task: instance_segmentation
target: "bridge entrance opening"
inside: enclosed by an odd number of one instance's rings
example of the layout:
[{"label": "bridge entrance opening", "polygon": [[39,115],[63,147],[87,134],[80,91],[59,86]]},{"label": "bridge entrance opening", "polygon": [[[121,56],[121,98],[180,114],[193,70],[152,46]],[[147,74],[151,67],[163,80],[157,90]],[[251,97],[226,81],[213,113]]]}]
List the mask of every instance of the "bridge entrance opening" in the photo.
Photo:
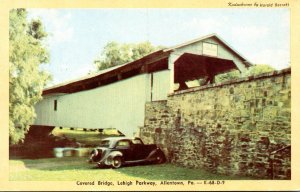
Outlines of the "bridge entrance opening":
[{"label": "bridge entrance opening", "polygon": [[185,53],[177,59],[174,64],[174,75],[175,91],[178,91],[190,88],[190,87],[206,85],[215,83],[215,76],[219,74],[225,73],[230,71],[239,69],[232,60],[224,59],[219,58],[210,56],[200,55],[188,53]]}]

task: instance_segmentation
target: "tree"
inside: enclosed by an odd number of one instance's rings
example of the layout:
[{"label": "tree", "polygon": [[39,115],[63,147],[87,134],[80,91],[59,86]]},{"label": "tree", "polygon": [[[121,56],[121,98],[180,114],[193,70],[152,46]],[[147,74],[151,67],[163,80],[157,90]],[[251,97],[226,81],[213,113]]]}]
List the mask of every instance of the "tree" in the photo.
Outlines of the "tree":
[{"label": "tree", "polygon": [[238,70],[235,70],[225,73],[217,75],[215,78],[216,83],[224,82],[227,81],[235,79],[238,79],[240,76],[240,72]]},{"label": "tree", "polygon": [[97,70],[102,70],[119,65],[133,61],[138,59],[150,53],[160,49],[163,48],[160,46],[156,47],[154,46],[149,42],[148,41],[140,43],[134,44],[122,44],[112,41],[114,42],[110,42],[106,45],[101,53],[99,58],[94,61],[95,66],[96,64]]},{"label": "tree", "polygon": [[[245,76],[259,75],[260,74],[270,72],[275,70],[274,68],[269,65],[265,64],[257,64],[252,66],[245,72]],[[217,75],[216,78],[215,77],[217,83],[223,82],[240,78],[241,75],[239,71],[237,70],[233,70],[233,71]]]},{"label": "tree", "polygon": [[41,99],[42,90],[46,83],[50,79],[50,75],[40,69],[40,65],[48,62],[49,58],[48,52],[43,43],[43,41],[47,35],[43,28],[41,21],[37,20],[27,21],[27,11],[24,9],[14,9],[10,11],[9,18],[9,138],[10,144],[15,144],[23,140],[30,126],[33,122],[35,117],[34,105]]},{"label": "tree", "polygon": [[264,73],[270,72],[275,70],[272,66],[265,64],[255,64],[257,65],[254,65],[251,67],[249,69],[246,73],[246,76],[258,75]]}]

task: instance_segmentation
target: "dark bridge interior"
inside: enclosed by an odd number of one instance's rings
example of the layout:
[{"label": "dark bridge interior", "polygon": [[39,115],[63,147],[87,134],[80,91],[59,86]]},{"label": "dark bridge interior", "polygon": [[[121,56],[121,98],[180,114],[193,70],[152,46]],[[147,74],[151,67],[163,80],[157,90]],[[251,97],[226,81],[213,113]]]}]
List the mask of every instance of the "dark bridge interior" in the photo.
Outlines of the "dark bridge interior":
[{"label": "dark bridge interior", "polygon": [[223,73],[228,72],[235,69],[238,69],[233,61],[231,60],[224,59],[213,57],[188,53],[185,53],[175,62],[174,83],[179,83],[179,89],[177,90],[182,90],[188,88],[185,82],[195,80],[206,78],[206,80],[205,84],[212,83],[214,83],[214,79],[216,75]]}]

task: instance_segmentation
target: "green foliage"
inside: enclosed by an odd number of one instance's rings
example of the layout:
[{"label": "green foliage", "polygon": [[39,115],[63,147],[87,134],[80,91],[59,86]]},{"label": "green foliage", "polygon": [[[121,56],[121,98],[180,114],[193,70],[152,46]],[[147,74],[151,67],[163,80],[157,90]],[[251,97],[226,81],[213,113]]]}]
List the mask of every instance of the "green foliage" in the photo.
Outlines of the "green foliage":
[{"label": "green foliage", "polygon": [[25,9],[14,9],[10,11],[9,20],[9,134],[10,144],[15,144],[24,139],[24,135],[28,131],[29,125],[33,123],[35,117],[34,104],[41,99],[41,95],[43,87],[50,78],[49,74],[39,68],[40,64],[49,62],[49,55],[47,50],[43,44],[43,40],[47,35],[43,28],[41,21],[35,20],[29,22],[26,20],[27,12]]},{"label": "green foliage", "polygon": [[258,75],[264,73],[270,72],[275,70],[274,68],[269,65],[265,64],[258,64],[256,65],[255,65],[249,68],[250,69],[246,72],[246,76]]},{"label": "green foliage", "polygon": [[218,83],[219,83],[231,80],[238,79],[240,76],[240,72],[238,70],[234,70],[234,71],[229,72],[217,75],[215,78],[215,82]]},{"label": "green foliage", "polygon": [[155,47],[149,42],[144,42],[136,44],[122,44],[112,41],[114,42],[109,42],[104,48],[99,58],[100,59],[95,60],[94,63],[97,67],[98,70],[102,70],[119,65],[133,61],[138,59],[148,54],[157,50],[161,49],[163,47]]},{"label": "green foliage", "polygon": [[[252,66],[245,72],[245,76],[249,76],[258,75],[264,73],[270,72],[275,70],[274,68],[269,65],[265,64],[257,64]],[[216,83],[220,83],[223,82],[240,78],[241,75],[239,71],[238,70],[234,70],[234,71],[229,72],[217,75],[215,78]]]}]

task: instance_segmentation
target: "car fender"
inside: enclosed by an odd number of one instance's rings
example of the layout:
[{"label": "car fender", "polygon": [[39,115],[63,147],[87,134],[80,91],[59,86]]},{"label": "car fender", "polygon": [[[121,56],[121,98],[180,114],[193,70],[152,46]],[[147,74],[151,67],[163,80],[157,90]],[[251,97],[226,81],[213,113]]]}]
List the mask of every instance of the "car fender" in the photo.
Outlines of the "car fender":
[{"label": "car fender", "polygon": [[104,164],[109,166],[110,165],[112,164],[112,160],[116,157],[118,156],[123,157],[123,153],[119,151],[112,151],[108,153],[107,153],[103,159],[102,162],[104,162]]},{"label": "car fender", "polygon": [[156,149],[152,150],[149,154],[146,159],[150,161],[155,160],[158,155],[163,155],[164,157],[164,154],[161,149],[157,147]]},{"label": "car fender", "polygon": [[101,157],[102,153],[101,149],[98,149],[97,148],[93,149],[90,153],[89,160],[90,163],[95,162],[97,162],[101,160]]},{"label": "car fender", "polygon": [[108,156],[109,157],[113,158],[117,156],[119,156],[123,157],[123,153],[119,151],[113,151],[109,153]]}]

